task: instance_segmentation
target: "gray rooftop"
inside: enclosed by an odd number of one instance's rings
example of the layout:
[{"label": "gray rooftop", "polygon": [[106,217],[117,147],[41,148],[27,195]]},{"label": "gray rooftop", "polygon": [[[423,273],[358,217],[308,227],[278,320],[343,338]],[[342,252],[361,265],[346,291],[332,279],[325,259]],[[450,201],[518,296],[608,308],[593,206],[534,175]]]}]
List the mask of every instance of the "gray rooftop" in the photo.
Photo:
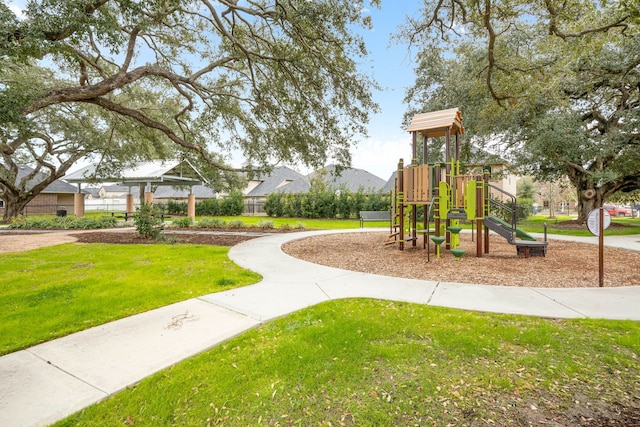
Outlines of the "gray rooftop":
[{"label": "gray rooftop", "polygon": [[256,179],[262,182],[245,195],[248,197],[264,197],[270,194],[278,192],[290,194],[305,193],[309,192],[310,186],[308,178],[301,174],[285,166],[277,166],[268,174],[263,174]]},{"label": "gray rooftop", "polygon": [[397,170],[393,172],[392,173],[390,177],[385,184],[382,189],[382,193],[388,193],[395,189],[395,182],[397,175]]},{"label": "gray rooftop", "polygon": [[[78,193],[77,187],[67,183],[61,180],[55,180],[44,189],[41,193]],[[27,166],[19,166],[16,181],[18,181],[22,179],[33,172],[34,168]],[[36,177],[27,182],[26,188],[29,189],[36,185],[37,183],[42,181],[46,178],[46,174],[42,173],[38,173]]]},{"label": "gray rooftop", "polygon": [[344,169],[339,173],[335,165],[330,165],[309,175],[310,180],[320,174],[328,187],[336,189],[344,188],[352,192],[356,192],[362,189],[366,192],[376,192],[381,190],[385,185],[385,181],[378,177],[363,169],[349,168]]}]

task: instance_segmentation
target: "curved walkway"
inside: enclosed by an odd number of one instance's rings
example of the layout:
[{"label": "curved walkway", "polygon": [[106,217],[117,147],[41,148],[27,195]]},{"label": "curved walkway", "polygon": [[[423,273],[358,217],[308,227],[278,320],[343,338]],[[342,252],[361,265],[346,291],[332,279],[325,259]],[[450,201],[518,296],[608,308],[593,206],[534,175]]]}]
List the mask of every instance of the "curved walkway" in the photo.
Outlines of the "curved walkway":
[{"label": "curved walkway", "polygon": [[[250,313],[257,319],[262,321],[286,314],[308,306],[332,299],[363,297],[393,300],[470,310],[560,318],[596,318],[640,320],[640,286],[608,288],[526,288],[429,281],[389,277],[337,269],[318,265],[296,259],[286,254],[280,249],[282,244],[292,240],[314,235],[337,233],[333,230],[274,235],[245,242],[232,248],[229,255],[236,263],[263,275],[263,281],[256,285],[227,292],[209,295],[205,299],[239,312]],[[640,236],[607,237],[605,244],[640,251]],[[566,236],[558,236],[563,239],[597,244],[597,238],[581,238]],[[352,229],[340,232],[354,232]]]},{"label": "curved walkway", "polygon": [[[325,301],[354,297],[375,298],[465,309],[561,318],[599,318],[640,320],[640,286],[619,288],[543,289],[472,285],[386,277],[326,267],[295,259],[283,253],[279,247],[287,241],[336,231],[318,231],[287,234],[276,234],[247,241],[232,248],[228,255],[238,264],[262,274],[264,279],[258,284],[192,299],[123,319],[0,357],[0,426],[40,426],[52,423],[120,391],[154,373],[219,344],[261,323]],[[640,235],[621,238],[607,237],[606,244],[640,250]]]}]

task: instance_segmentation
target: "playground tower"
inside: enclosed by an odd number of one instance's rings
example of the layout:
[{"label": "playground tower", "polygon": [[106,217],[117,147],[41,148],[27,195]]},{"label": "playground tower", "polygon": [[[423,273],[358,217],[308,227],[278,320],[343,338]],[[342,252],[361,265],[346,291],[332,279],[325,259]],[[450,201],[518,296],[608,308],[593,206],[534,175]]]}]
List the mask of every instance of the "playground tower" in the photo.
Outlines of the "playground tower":
[{"label": "playground tower", "polygon": [[[494,231],[516,247],[518,256],[545,256],[547,241],[541,242],[516,227],[516,197],[489,183],[489,173],[485,172],[481,175],[467,175],[461,169],[460,156],[461,138],[464,133],[462,114],[458,108],[444,110],[418,114],[413,117],[408,129],[412,136],[412,160],[410,165],[405,165],[403,159],[399,160],[395,189],[392,195],[392,218],[390,243],[397,243],[401,251],[409,241],[415,247],[420,233],[423,237],[423,247],[427,249],[430,237],[430,216],[434,219],[433,242],[440,242],[455,255],[459,243],[460,221],[468,221],[476,231],[476,256],[481,258],[483,253],[489,253],[489,241],[490,231]],[[445,163],[429,163],[429,138],[444,137]],[[418,210],[422,210],[422,225],[418,226]],[[418,148],[420,139],[422,148],[421,158],[419,163]]]}]

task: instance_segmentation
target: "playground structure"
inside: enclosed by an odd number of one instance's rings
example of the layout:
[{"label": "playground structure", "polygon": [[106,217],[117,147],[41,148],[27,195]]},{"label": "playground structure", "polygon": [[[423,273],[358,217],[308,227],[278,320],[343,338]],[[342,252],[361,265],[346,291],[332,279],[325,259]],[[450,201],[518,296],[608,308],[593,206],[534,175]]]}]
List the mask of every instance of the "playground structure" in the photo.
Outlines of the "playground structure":
[{"label": "playground structure", "polygon": [[[460,139],[464,132],[461,113],[458,108],[418,114],[413,117],[408,129],[412,136],[412,163],[405,167],[403,159],[399,161],[395,186],[392,196],[390,236],[390,244],[396,243],[402,251],[406,242],[416,247],[419,233],[423,235],[423,248],[428,248],[429,239],[436,245],[436,256],[439,258],[442,244],[459,260],[465,250],[458,248],[460,241],[460,221],[469,221],[476,230],[476,256],[481,257],[490,250],[490,231],[495,232],[516,247],[516,254],[523,256],[545,256],[548,241],[539,241],[516,226],[516,197],[491,184],[488,171],[483,171],[482,175],[470,175],[462,173],[460,159]],[[428,139],[445,137],[445,163],[429,163]],[[418,165],[418,140],[422,137],[422,161]],[[423,227],[418,229],[418,209],[422,209]],[[434,236],[430,237],[430,218],[433,214]]]}]

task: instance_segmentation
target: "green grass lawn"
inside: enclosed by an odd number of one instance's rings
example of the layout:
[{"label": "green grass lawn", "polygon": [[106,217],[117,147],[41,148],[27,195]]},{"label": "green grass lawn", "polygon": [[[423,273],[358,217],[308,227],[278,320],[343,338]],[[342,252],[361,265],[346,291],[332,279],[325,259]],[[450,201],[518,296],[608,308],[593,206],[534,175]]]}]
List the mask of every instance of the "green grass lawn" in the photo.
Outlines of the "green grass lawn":
[{"label": "green grass lawn", "polygon": [[[59,425],[406,425],[507,425],[516,422],[538,424],[541,418],[595,415],[602,407],[637,407],[640,394],[640,322],[581,320],[555,320],[468,312],[401,303],[360,299],[328,302],[271,322],[143,381],[136,386],[62,421]],[[7,353],[99,324],[200,295],[257,282],[260,276],[237,267],[227,257],[228,248],[193,245],[146,245],[68,244],[25,252],[0,255],[0,353]],[[359,220],[325,220],[273,219],[275,225],[304,223],[305,228],[359,228]],[[255,217],[256,223],[266,218]]]},{"label": "green grass lawn", "polygon": [[634,405],[637,412],[640,393],[640,323],[627,321],[559,320],[468,312],[403,303],[359,299],[328,302],[271,322],[233,339],[224,344],[144,380],[139,384],[56,424],[60,426],[173,425],[200,426],[354,425],[369,426],[412,425],[446,426],[453,425],[542,425],[541,421],[555,419],[562,425],[577,425],[604,410],[616,410]]},{"label": "green grass lawn", "polygon": [[0,255],[0,354],[4,354],[114,320],[180,301],[210,293],[254,283],[262,276],[239,267],[227,258],[229,248],[206,245],[180,245],[158,244],[150,245],[67,244],[23,252]]},{"label": "green grass lawn", "polygon": [[[260,223],[266,221],[271,221],[275,228],[280,228],[284,225],[292,228],[301,225],[306,229],[345,229],[360,228],[360,223],[358,218],[342,219],[320,219],[298,218],[274,218],[262,215],[244,215],[242,216],[227,216],[205,217],[198,216],[194,219],[198,221],[205,218],[209,219],[214,218],[222,220],[228,223],[234,221],[240,220],[248,226],[256,226]],[[390,223],[382,221],[376,222],[365,223],[365,227],[388,227]],[[86,211],[85,216],[100,218],[106,214],[102,211]],[[179,216],[172,216],[166,220],[170,223],[182,217]],[[42,216],[43,218],[48,216]],[[47,217],[52,218],[52,216]]]},{"label": "green grass lawn", "polygon": [[[518,227],[524,229],[525,231],[542,233],[544,230],[544,224],[547,223],[547,232],[551,234],[571,235],[582,236],[592,236],[585,225],[582,229],[576,229],[563,227],[563,222],[576,219],[573,217],[559,215],[554,218],[550,218],[546,215],[533,215],[525,220],[518,222]],[[640,234],[640,218],[612,218],[612,224],[617,225],[606,230],[604,235],[623,235]]]},{"label": "green grass lawn", "polygon": [[[294,228],[299,225],[302,225],[304,229],[355,229],[360,227],[359,219],[319,219],[297,218],[275,218],[263,216],[221,216],[215,218],[223,220],[228,223],[232,221],[240,220],[248,226],[256,226],[262,222],[268,221],[272,222],[275,228],[289,227]],[[368,227],[388,227],[390,222],[376,222],[364,223]],[[197,222],[200,218],[196,218]]]}]

